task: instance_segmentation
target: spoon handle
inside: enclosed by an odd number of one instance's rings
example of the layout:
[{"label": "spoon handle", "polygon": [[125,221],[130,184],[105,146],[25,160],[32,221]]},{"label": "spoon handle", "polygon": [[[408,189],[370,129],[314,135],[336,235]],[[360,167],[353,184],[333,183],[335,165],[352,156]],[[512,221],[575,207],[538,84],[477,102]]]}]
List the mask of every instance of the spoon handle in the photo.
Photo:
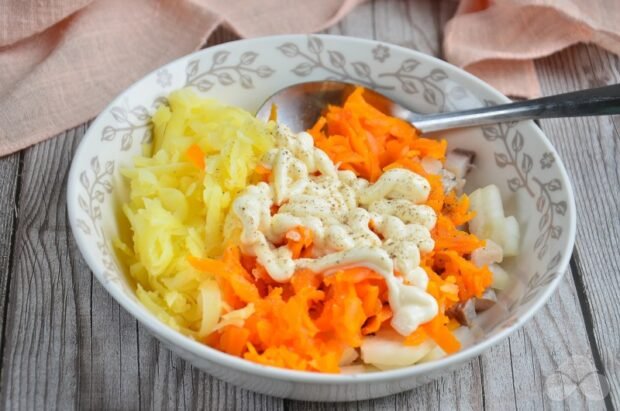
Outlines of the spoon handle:
[{"label": "spoon handle", "polygon": [[512,121],[535,119],[620,114],[620,84],[601,87],[518,102],[456,112],[448,112],[429,115],[410,117],[409,120],[422,134],[430,132],[450,129],[459,127],[476,126]]}]

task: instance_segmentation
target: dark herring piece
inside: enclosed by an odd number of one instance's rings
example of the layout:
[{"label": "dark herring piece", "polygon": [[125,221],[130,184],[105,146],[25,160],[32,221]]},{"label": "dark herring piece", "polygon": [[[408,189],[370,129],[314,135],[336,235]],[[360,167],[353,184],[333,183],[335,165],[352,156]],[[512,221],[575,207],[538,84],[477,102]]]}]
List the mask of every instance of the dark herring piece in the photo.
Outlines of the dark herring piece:
[{"label": "dark herring piece", "polygon": [[480,298],[475,298],[475,309],[477,313],[485,311],[489,309],[494,305],[495,305],[497,301],[497,297],[495,291],[490,288],[484,292]]},{"label": "dark herring piece", "polygon": [[465,302],[458,303],[452,306],[446,310],[446,315],[450,318],[454,319],[462,325],[466,326],[470,326],[473,320],[476,316],[476,312],[474,299],[470,299]]},{"label": "dark herring piece", "polygon": [[454,305],[446,310],[446,314],[449,318],[454,319],[464,326],[471,326],[473,321],[478,313],[488,310],[498,301],[494,290],[489,287],[480,298],[472,298],[466,301]]}]

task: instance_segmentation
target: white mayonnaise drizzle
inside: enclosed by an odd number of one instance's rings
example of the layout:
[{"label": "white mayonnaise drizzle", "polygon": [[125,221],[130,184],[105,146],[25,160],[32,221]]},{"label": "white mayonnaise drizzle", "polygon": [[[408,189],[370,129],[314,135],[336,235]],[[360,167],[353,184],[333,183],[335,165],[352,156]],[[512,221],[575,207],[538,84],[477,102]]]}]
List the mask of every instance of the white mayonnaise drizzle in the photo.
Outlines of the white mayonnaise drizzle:
[{"label": "white mayonnaise drizzle", "polygon": [[[271,184],[261,183],[247,187],[235,200],[232,207],[241,229],[241,246],[244,253],[255,256],[273,279],[279,282],[287,282],[297,269],[305,268],[328,275],[344,268],[358,266],[368,267],[384,277],[389,291],[389,302],[394,314],[391,324],[401,335],[408,335],[421,324],[432,319],[438,312],[437,302],[426,291],[428,280],[427,274],[420,266],[420,252],[430,252],[435,245],[430,233],[436,222],[434,209],[422,204],[428,197],[431,187],[426,179],[406,169],[393,169],[386,171],[373,185],[349,171],[339,171],[324,151],[314,147],[312,137],[304,132],[296,135],[281,125],[275,134],[276,147],[266,154],[263,160],[265,166],[272,169]],[[283,243],[285,234],[300,225],[312,230],[314,238],[313,258],[293,259],[287,245],[275,246]],[[273,204],[279,206],[277,213],[270,215]],[[403,278],[393,275],[396,269]]]}]

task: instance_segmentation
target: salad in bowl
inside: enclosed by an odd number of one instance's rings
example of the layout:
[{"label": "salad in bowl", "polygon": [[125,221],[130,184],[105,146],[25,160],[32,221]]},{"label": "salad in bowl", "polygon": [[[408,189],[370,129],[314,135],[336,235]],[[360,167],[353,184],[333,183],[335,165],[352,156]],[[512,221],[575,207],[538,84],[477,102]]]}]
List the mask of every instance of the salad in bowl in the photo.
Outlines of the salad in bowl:
[{"label": "salad in bowl", "polygon": [[[541,307],[560,280],[573,247],[575,218],[572,193],[566,173],[552,146],[533,123],[526,122],[451,131],[437,136],[421,137],[412,125],[379,111],[364,98],[364,89],[375,89],[423,113],[505,102],[506,98],[473,77],[439,60],[389,44],[393,58],[385,62],[370,62],[376,42],[329,36],[281,36],[230,43],[189,55],[145,77],[120,96],[96,119],[77,151],[70,173],[68,191],[69,217],[78,245],[94,274],[118,302],[172,350],[217,377],[260,392],[300,399],[346,400],[376,397],[409,389],[469,359],[515,330]],[[252,114],[261,101],[277,90],[298,82],[329,79],[341,68],[325,64],[336,52],[344,68],[339,78],[360,85],[341,106],[327,106],[312,128],[297,133],[277,121],[277,106],[266,123]],[[158,81],[165,70],[172,80],[164,84]],[[311,63],[309,72],[299,67]]]}]

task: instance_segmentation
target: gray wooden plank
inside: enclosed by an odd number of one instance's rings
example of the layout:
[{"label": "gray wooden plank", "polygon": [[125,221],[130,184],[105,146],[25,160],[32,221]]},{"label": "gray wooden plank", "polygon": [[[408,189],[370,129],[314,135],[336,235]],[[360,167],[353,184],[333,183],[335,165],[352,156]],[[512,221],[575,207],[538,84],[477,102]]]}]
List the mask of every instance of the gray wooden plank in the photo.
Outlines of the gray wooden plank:
[{"label": "gray wooden plank", "polygon": [[373,23],[375,39],[407,47],[432,55],[439,56],[441,52],[442,10],[450,6],[450,2],[438,2],[431,0],[404,1],[392,0],[376,1],[373,8]]},{"label": "gray wooden plank", "polygon": [[[0,330],[4,330],[5,314],[11,272],[10,267],[12,256],[12,244],[15,232],[15,219],[17,211],[16,192],[18,185],[21,153],[16,153],[5,157],[0,158]],[[4,338],[0,336],[0,354],[4,346]],[[1,377],[1,365],[0,367],[0,379]]]},{"label": "gray wooden plank", "polygon": [[[594,364],[591,348],[587,337],[587,330],[579,306],[576,289],[570,270],[556,292],[542,310],[518,332],[508,339],[508,352],[496,357],[492,351],[481,356],[483,362],[488,361],[488,365],[484,367],[485,379],[485,391],[488,408],[502,410],[507,409],[501,405],[504,400],[503,396],[511,385],[514,392],[515,409],[605,409],[604,401],[591,400],[578,390],[572,391],[573,382],[562,379],[562,388],[566,395],[560,399],[554,396],[550,386],[558,381],[556,377],[561,368],[567,371],[572,378],[579,379],[574,374],[578,373],[579,363],[574,362],[581,358],[589,364]],[[504,371],[495,369],[510,362],[511,378]]]},{"label": "gray wooden plank", "polygon": [[[620,272],[620,257],[618,253],[620,234],[620,116],[541,121],[541,126],[554,143],[563,158],[574,183],[578,216],[576,250],[577,259],[573,261],[576,281],[589,335],[594,348],[595,359],[598,370],[610,385],[609,405],[620,406],[620,309],[616,303],[620,294],[620,284],[617,277]],[[537,63],[537,69],[544,94],[566,91],[620,82],[620,58],[597,47],[581,45],[550,57]]]},{"label": "gray wooden plank", "polygon": [[283,410],[283,400],[244,390],[216,379],[195,368],[163,347],[140,326],[140,363],[141,377],[140,384],[142,392],[141,409],[169,409],[240,410]]},{"label": "gray wooden plank", "polygon": [[[86,127],[82,126],[25,151],[19,199],[18,222],[14,245],[14,258],[5,332],[6,346],[3,355],[3,368],[1,401],[6,408],[23,409],[94,407],[118,408],[122,397],[130,399],[137,395],[131,384],[121,384],[136,367],[128,366],[132,356],[126,347],[132,347],[125,333],[117,332],[117,342],[109,338],[110,327],[118,324],[120,309],[107,295],[92,289],[92,276],[78,253],[67,225],[65,195],[66,178],[73,149]],[[113,324],[93,324],[92,319],[104,318]],[[98,301],[96,296],[103,296],[104,301]]]},{"label": "gray wooden plank", "polygon": [[[62,275],[67,264],[67,253],[58,253],[59,246],[67,241],[65,212],[60,205],[64,200],[61,187],[65,172],[58,169],[62,156],[69,157],[71,145],[65,140],[57,140],[52,144],[43,144],[25,152],[19,198],[18,222],[13,247],[14,258],[11,268],[11,280],[5,328],[5,348],[3,353],[2,402],[6,408],[40,408],[49,403],[72,405],[77,397],[72,394],[77,383],[76,373],[65,373],[64,363],[76,346],[76,333],[68,331],[66,325],[74,323],[72,299],[68,298],[72,292],[71,277],[68,283]],[[59,187],[54,190],[43,189],[55,186]],[[48,161],[40,161],[46,156]]]}]

